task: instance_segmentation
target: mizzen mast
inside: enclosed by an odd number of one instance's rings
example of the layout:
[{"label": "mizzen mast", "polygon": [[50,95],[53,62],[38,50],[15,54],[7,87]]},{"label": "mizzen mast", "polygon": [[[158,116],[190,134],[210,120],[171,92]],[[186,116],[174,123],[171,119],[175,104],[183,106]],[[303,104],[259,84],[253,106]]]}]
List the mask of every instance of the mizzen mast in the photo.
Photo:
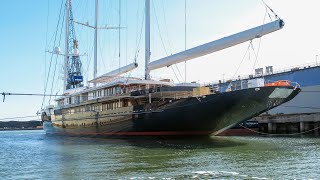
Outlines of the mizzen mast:
[{"label": "mizzen mast", "polygon": [[[98,0],[95,0],[95,19],[94,36],[94,63],[93,78],[94,80],[97,76],[97,54],[98,38]],[[96,86],[95,82],[94,85],[95,86]]]},{"label": "mizzen mast", "polygon": [[[88,82],[93,83],[93,85],[95,88],[98,81],[99,83],[101,79],[100,77],[102,76],[97,77],[97,72],[98,56],[97,58],[98,52],[98,30],[103,29],[107,29],[105,30],[112,29],[122,29],[123,27],[114,27],[110,27],[106,25],[103,27],[99,27],[98,25],[99,1],[97,0],[95,0],[95,24],[94,26],[87,24],[89,23],[83,23],[72,20],[74,22],[81,25],[94,29],[94,56],[93,75],[93,79]],[[119,73],[117,74],[121,74],[125,73],[137,67],[137,65],[138,64],[134,63],[118,69]],[[113,70],[111,74],[113,75],[115,74],[114,71]],[[106,75],[102,75],[103,77]],[[129,68],[130,70],[128,70]]]},{"label": "mizzen mast", "polygon": [[148,66],[150,62],[150,53],[151,55],[150,48],[150,0],[145,0],[145,33],[145,79],[148,80],[150,79],[150,73],[149,66]]},{"label": "mizzen mast", "polygon": [[68,46],[69,39],[68,34],[69,36],[69,17],[70,1],[72,0],[67,0],[66,3],[66,9],[65,7],[66,12],[64,13],[66,13],[65,18],[65,48],[64,65],[64,90],[67,90],[67,86],[68,72],[67,68],[68,66],[68,55],[69,53],[68,48],[69,44]]}]

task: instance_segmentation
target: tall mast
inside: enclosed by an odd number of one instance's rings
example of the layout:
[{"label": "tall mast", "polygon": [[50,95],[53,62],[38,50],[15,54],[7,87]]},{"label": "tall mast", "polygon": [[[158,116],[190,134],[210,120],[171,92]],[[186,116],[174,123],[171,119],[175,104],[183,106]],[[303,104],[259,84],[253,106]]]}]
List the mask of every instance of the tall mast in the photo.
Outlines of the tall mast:
[{"label": "tall mast", "polygon": [[66,22],[65,26],[66,30],[65,28],[65,49],[64,66],[64,90],[67,90],[68,71],[68,60],[69,50],[68,52],[69,46],[69,12],[70,4],[70,0],[66,0],[66,7],[65,24]]},{"label": "tall mast", "polygon": [[145,3],[145,18],[146,22],[145,27],[145,79],[148,80],[150,79],[149,68],[148,70],[148,65],[150,61],[150,0],[146,0]]},{"label": "tall mast", "polygon": [[[121,17],[119,14],[119,27],[98,27],[98,11],[99,7],[98,4],[98,0],[95,0],[95,24],[96,25],[92,26],[88,24],[83,23],[75,21],[72,22],[74,22],[81,25],[94,29],[94,58],[93,75],[93,80],[89,81],[89,83],[93,83],[94,87],[96,87],[96,83],[95,79],[97,79],[97,62],[98,40],[98,30],[101,29],[121,29],[120,24],[121,26]],[[119,33],[119,60],[120,58],[120,31]],[[119,1],[119,11],[120,11],[121,5],[121,1]],[[120,14],[120,12],[118,13]],[[127,66],[126,68],[128,68]],[[131,66],[130,67],[131,69]],[[122,74],[122,71],[121,72]]]},{"label": "tall mast", "polygon": [[[185,0],[185,18],[184,16],[185,20],[185,28],[184,26],[185,30],[185,49],[184,50],[188,49],[187,48],[187,0]],[[185,60],[185,82],[187,82],[187,64]]]},{"label": "tall mast", "polygon": [[[94,31],[95,29],[94,40],[94,69],[93,73],[94,72],[93,76],[94,80],[97,76],[97,52],[98,36],[98,0],[96,0],[95,3],[95,26]],[[94,85],[95,87],[95,82]]]}]

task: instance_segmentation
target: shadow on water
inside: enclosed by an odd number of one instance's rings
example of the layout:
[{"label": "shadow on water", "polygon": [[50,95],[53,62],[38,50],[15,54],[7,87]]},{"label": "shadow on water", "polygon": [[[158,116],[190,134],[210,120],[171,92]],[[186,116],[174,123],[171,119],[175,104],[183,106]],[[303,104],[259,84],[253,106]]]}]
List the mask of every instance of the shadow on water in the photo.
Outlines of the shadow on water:
[{"label": "shadow on water", "polygon": [[185,137],[161,136],[162,137],[146,136],[122,137],[113,138],[91,137],[75,137],[61,136],[45,135],[48,141],[52,141],[59,144],[82,145],[100,145],[123,146],[130,146],[142,148],[156,148],[179,149],[196,149],[217,148],[221,148],[232,147],[237,146],[237,147],[246,145],[246,143],[233,140],[229,138],[214,136]]},{"label": "shadow on water", "polygon": [[196,149],[217,148],[221,148],[237,146],[245,145],[245,143],[243,143],[219,137],[159,137],[157,138],[151,138],[147,139],[145,138],[131,139],[133,138],[125,140],[130,144],[130,145],[145,148],[159,148],[178,149]]}]

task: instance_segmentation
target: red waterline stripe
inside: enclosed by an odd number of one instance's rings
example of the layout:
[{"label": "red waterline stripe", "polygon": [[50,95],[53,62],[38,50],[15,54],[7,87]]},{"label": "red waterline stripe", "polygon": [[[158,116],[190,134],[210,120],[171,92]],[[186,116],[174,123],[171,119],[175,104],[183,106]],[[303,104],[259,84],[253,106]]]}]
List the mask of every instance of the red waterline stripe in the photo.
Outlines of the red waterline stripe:
[{"label": "red waterline stripe", "polygon": [[157,132],[96,132],[98,133],[92,132],[93,133],[87,132],[61,132],[55,133],[53,134],[78,135],[107,135],[126,136],[150,136],[169,135],[208,135],[213,133],[213,131],[159,131]]}]

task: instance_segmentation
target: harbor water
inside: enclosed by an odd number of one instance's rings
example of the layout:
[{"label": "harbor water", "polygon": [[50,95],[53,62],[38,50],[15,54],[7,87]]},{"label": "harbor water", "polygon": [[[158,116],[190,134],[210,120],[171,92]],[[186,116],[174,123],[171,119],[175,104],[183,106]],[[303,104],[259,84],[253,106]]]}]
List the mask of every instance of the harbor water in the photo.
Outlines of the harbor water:
[{"label": "harbor water", "polygon": [[296,137],[213,137],[203,139],[170,139],[164,138],[150,139],[114,139],[92,138],[60,137],[47,136],[42,130],[28,131],[0,131],[0,179],[193,179],[311,179],[320,179],[320,138]]}]

